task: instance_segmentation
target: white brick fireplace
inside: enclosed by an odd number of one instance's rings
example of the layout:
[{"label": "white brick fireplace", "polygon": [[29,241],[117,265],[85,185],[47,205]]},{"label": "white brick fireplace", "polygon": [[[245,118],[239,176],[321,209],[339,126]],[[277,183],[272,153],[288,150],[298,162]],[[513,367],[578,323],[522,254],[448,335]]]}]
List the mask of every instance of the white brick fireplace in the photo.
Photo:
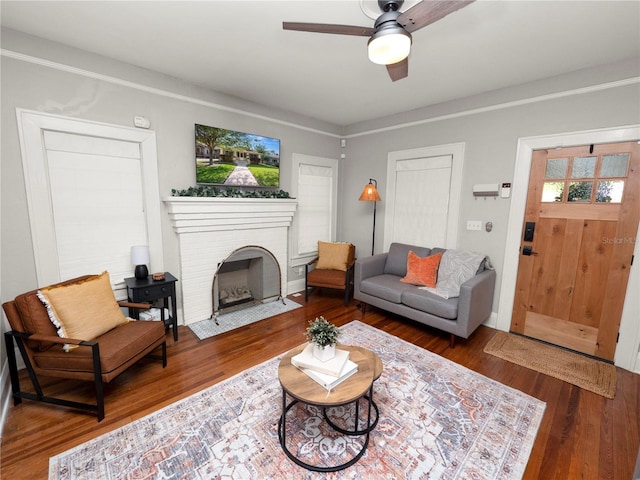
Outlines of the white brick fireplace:
[{"label": "white brick fireplace", "polygon": [[286,296],[288,256],[288,231],[297,205],[294,199],[202,197],[170,197],[165,199],[172,225],[179,239],[180,273],[178,286],[182,293],[182,310],[185,325],[209,318],[213,312],[212,297],[212,282],[219,264],[239,247],[251,245],[262,247],[271,252],[279,264],[281,272],[281,295]]}]

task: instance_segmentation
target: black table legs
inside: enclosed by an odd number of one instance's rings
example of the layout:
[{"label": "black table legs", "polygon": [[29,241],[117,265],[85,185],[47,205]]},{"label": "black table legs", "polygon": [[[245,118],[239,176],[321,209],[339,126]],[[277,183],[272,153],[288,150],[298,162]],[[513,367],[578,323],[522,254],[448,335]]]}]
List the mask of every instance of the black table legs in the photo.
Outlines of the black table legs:
[{"label": "black table legs", "polygon": [[[357,462],[364,454],[368,448],[370,433],[377,425],[379,418],[379,411],[378,407],[373,400],[373,383],[367,394],[351,403],[355,403],[355,411],[354,426],[352,430],[343,428],[335,424],[329,417],[327,413],[328,409],[339,405],[328,407],[318,406],[322,411],[323,418],[331,428],[345,435],[352,436],[365,436],[362,447],[355,456],[346,462],[335,466],[323,467],[306,463],[292,453],[286,445],[286,418],[287,414],[291,408],[301,402],[295,398],[287,405],[287,394],[283,389],[282,398],[282,414],[279,420],[278,427],[278,434],[279,440],[284,452],[293,462],[302,467],[312,471],[323,472],[335,472],[349,467]],[[366,421],[360,429],[360,399],[366,400]],[[375,418],[372,420],[372,413],[375,413]]]}]

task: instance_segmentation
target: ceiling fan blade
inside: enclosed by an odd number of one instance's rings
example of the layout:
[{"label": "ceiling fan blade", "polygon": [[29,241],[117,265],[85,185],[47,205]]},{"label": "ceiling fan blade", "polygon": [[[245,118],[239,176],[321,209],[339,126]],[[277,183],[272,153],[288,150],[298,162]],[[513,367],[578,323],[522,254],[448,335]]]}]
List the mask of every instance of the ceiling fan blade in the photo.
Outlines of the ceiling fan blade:
[{"label": "ceiling fan blade", "polygon": [[423,0],[399,16],[397,22],[405,28],[410,33],[431,24],[460,9],[476,0]]},{"label": "ceiling fan blade", "polygon": [[398,63],[386,65],[389,75],[392,81],[396,81],[404,78],[408,76],[408,57]]},{"label": "ceiling fan blade", "polygon": [[320,33],[336,34],[360,36],[371,36],[375,30],[370,27],[365,27],[345,25],[312,23],[294,22],[283,22],[283,29],[286,30],[303,31],[307,32]]}]

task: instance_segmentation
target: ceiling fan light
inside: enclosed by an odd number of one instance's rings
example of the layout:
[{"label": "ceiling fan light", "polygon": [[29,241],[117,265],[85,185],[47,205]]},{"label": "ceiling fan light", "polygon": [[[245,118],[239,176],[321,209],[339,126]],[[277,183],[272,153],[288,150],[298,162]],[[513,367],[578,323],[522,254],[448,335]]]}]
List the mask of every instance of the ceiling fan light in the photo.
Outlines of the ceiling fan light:
[{"label": "ceiling fan light", "polygon": [[370,61],[377,64],[386,65],[397,63],[405,59],[409,55],[411,46],[411,35],[402,28],[391,31],[378,31],[371,37],[368,43],[368,54]]}]

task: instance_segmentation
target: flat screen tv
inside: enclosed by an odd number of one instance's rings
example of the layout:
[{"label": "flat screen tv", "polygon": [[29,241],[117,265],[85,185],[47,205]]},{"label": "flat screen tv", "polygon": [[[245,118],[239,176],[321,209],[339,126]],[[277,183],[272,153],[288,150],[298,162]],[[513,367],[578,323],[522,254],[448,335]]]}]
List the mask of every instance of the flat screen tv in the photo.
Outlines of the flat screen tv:
[{"label": "flat screen tv", "polygon": [[195,144],[196,184],[235,187],[279,187],[280,140],[276,139],[232,130],[195,124]]}]

